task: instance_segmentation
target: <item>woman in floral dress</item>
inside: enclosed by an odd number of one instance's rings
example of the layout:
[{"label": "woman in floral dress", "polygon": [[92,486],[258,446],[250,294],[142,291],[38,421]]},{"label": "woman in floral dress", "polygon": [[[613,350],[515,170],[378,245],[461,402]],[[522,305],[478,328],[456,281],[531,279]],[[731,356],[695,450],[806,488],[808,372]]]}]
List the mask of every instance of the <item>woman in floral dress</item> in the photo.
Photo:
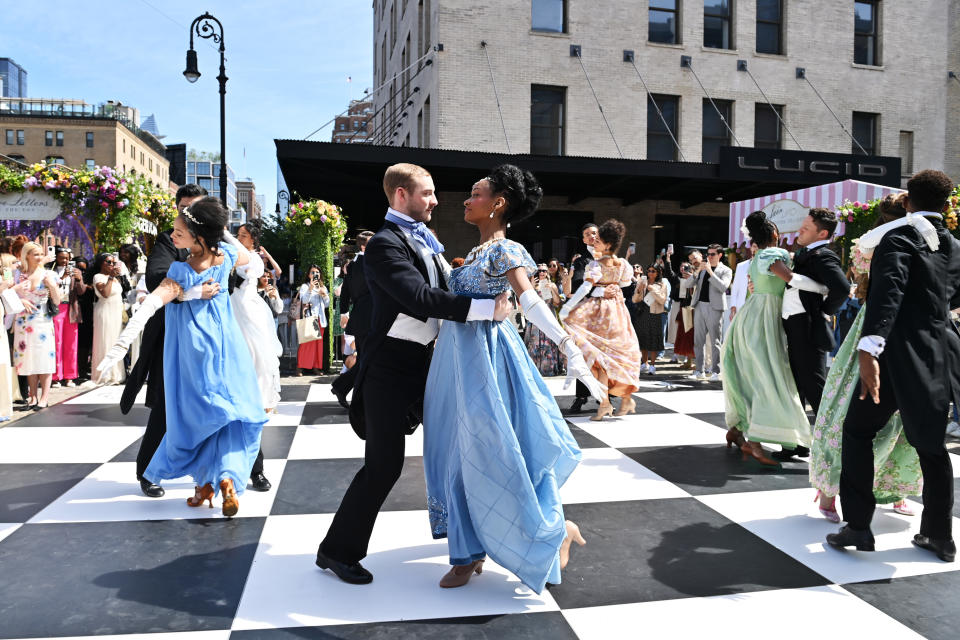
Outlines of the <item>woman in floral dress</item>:
[{"label": "woman in floral dress", "polygon": [[[533,361],[542,376],[555,376],[562,375],[565,369],[563,357],[558,346],[553,342],[535,325],[531,323],[526,326],[524,334],[524,342]],[[547,265],[539,264],[533,279],[534,288],[547,305],[553,310],[559,309],[561,302],[561,297],[559,289],[550,276]]]},{"label": "woman in floral dress", "polygon": [[43,267],[43,251],[40,245],[29,241],[22,247],[21,258],[24,279],[14,288],[25,304],[26,310],[17,315],[14,326],[13,363],[18,375],[28,377],[30,399],[27,403],[33,408],[43,408],[47,406],[52,374],[56,372],[56,351],[53,318],[48,308],[48,297],[56,306],[60,303],[59,280],[55,273]]},{"label": "woman in floral dress", "polygon": [[[836,507],[841,471],[842,426],[859,377],[858,345],[866,306],[863,304],[836,355],[825,382],[825,392],[814,424],[809,471],[811,484],[818,490],[819,510],[824,517],[833,522],[841,521]],[[899,412],[893,415],[885,426],[874,438],[873,445],[875,475],[874,480],[874,495],[878,504],[893,504],[893,510],[905,515],[914,515],[904,496],[922,494],[922,475],[916,450],[907,442]],[[853,255],[853,267],[858,279],[857,292],[862,301],[866,294],[871,252],[862,251],[857,241]],[[881,222],[902,217],[906,213],[896,196],[892,194],[880,204]]]}]

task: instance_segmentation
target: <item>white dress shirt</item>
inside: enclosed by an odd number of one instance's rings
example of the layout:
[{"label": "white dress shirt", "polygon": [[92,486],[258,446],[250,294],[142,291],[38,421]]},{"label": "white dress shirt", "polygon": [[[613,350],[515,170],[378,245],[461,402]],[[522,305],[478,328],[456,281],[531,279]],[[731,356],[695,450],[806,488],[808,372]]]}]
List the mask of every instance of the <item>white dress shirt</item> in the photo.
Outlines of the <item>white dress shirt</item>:
[{"label": "white dress shirt", "polygon": [[[794,315],[806,313],[800,298],[800,289],[788,286],[784,294],[782,306],[782,318],[786,319]],[[820,240],[812,243],[805,248],[810,251],[821,246],[828,244],[828,240]]]}]

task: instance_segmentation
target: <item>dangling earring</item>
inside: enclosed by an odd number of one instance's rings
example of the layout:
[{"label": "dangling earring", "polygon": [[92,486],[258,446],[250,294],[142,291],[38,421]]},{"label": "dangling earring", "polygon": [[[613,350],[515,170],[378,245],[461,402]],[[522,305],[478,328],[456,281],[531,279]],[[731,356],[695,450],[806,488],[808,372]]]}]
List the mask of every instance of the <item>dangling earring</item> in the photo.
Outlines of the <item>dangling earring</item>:
[{"label": "dangling earring", "polygon": [[489,216],[490,219],[494,218],[496,212],[496,208],[494,208],[491,212]]}]

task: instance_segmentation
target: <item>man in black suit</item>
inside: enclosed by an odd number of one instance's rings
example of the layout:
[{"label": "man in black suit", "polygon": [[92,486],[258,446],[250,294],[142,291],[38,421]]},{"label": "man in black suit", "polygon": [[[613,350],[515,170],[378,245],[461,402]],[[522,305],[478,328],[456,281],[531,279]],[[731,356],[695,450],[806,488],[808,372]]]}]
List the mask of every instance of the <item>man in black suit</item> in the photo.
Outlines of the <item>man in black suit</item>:
[{"label": "man in black suit", "polygon": [[[828,544],[837,548],[853,546],[862,551],[874,551],[874,539],[869,527],[875,507],[873,439],[894,412],[899,410],[908,442],[916,449],[923,475],[923,510],[919,532],[912,541],[917,546],[931,551],[944,561],[953,562],[957,551],[952,536],[953,475],[949,455],[944,445],[948,406],[960,398],[960,336],[950,318],[950,309],[960,306],[960,243],[944,228],[941,213],[953,186],[950,178],[940,171],[921,171],[907,182],[908,194],[904,202],[908,217],[882,235],[872,257],[866,308],[858,350],[861,378],[843,424],[842,468],[839,488],[843,514],[848,524],[837,533],[826,536]],[[860,242],[867,247],[868,233]]]},{"label": "man in black suit", "polygon": [[[812,208],[798,230],[797,241],[802,248],[795,253],[793,272],[811,279],[827,287],[826,297],[818,293],[791,287],[785,291],[783,305],[783,324],[786,335],[790,365],[802,403],[809,402],[815,413],[819,408],[826,377],[826,354],[835,347],[832,319],[849,295],[850,285],[841,267],[840,259],[827,245],[837,226],[837,221],[833,212],[822,208]],[[772,454],[775,459],[788,460],[794,456],[807,457],[810,449],[801,446]]]},{"label": "man in black suit", "polygon": [[[598,236],[598,226],[593,223],[588,223],[582,227],[582,239],[586,249],[586,254],[575,254],[571,260],[570,271],[571,275],[569,291],[564,286],[564,294],[568,298],[582,285],[585,278],[585,269],[594,258],[592,251],[594,242]],[[585,404],[591,397],[589,389],[578,379],[575,384],[575,399],[570,408],[570,412],[580,412]]]},{"label": "man in black suit", "polygon": [[[348,268],[341,289],[340,301],[341,317],[341,325],[346,333],[354,337],[355,352],[362,353],[371,322],[372,302],[364,271],[364,252],[367,244],[374,234],[369,231],[362,231],[357,237],[358,254]],[[346,396],[354,386],[358,369],[356,365],[337,377],[331,386],[332,393],[336,396],[341,406],[349,409]]]},{"label": "man in black suit", "polygon": [[383,187],[390,204],[384,226],[370,239],[365,251],[364,270],[372,301],[371,327],[360,355],[351,408],[351,424],[366,441],[365,463],[354,478],[317,553],[316,564],[351,584],[368,584],[374,577],[359,564],[367,553],[368,543],[380,508],[401,473],[404,461],[405,436],[419,423],[433,342],[438,333],[438,319],[457,322],[505,319],[511,310],[506,292],[493,300],[474,300],[447,292],[445,278],[446,264],[441,255],[443,248],[425,225],[437,203],[431,175],[420,166],[404,163],[387,168]]},{"label": "man in black suit", "polygon": [[[145,381],[147,385],[146,406],[152,410],[137,456],[136,474],[142,491],[147,497],[162,497],[165,493],[162,487],[143,478],[143,474],[159,445],[166,431],[166,420],[163,369],[164,313],[156,313],[146,324],[142,336],[140,357],[127,378],[120,405],[122,413],[128,413]],[[174,261],[185,261],[189,255],[186,249],[177,249],[174,245],[169,230],[159,234],[147,262],[144,276],[148,290],[153,291],[165,279],[170,266]],[[178,189],[175,201],[179,212],[208,193],[205,189],[195,184],[187,184]],[[195,297],[211,298],[219,292],[219,284],[213,283],[196,287],[185,293],[184,299]]]}]

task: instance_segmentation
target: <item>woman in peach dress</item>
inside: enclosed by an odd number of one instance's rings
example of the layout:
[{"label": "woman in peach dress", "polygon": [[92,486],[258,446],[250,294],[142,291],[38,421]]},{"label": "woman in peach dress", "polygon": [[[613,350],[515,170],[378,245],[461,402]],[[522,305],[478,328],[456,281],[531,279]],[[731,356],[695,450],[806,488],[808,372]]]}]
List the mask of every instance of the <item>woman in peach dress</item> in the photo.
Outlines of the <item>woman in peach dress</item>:
[{"label": "woman in peach dress", "polygon": [[[638,389],[639,371],[641,357],[637,337],[620,288],[630,284],[633,270],[627,261],[616,256],[625,234],[625,226],[617,220],[608,220],[598,227],[598,237],[593,246],[596,259],[587,266],[584,282],[560,311],[560,316],[598,381],[607,386],[609,395],[622,398],[616,416],[635,412],[635,402],[630,395]],[[597,414],[590,420],[601,421],[604,416],[613,414],[613,408],[608,398],[598,409]]]}]

